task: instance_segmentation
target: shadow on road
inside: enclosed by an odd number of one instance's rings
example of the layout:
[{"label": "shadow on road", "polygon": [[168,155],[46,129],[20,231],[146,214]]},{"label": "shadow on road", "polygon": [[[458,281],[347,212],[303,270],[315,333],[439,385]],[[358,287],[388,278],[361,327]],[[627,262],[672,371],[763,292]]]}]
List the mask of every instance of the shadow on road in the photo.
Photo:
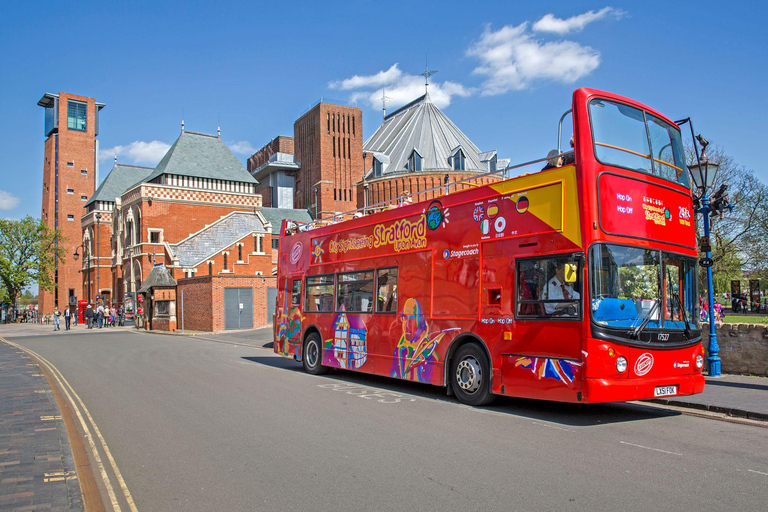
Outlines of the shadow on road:
[{"label": "shadow on road", "polygon": [[[562,425],[587,427],[626,422],[658,419],[673,416],[681,416],[680,412],[632,403],[576,404],[507,397],[498,397],[493,404],[482,409],[500,413],[561,424]],[[357,388],[373,387],[383,389],[392,393],[401,393],[418,397],[446,402],[458,403],[455,397],[447,396],[444,388],[424,384],[378,376],[333,369],[325,378],[330,382],[343,382],[350,386],[350,390]],[[303,372],[302,364],[289,358],[269,356],[265,357],[249,356],[242,359],[275,368],[298,372]]]},{"label": "shadow on road", "polygon": [[706,386],[719,386],[740,388],[761,390],[768,391],[768,386],[764,385],[756,384],[734,382],[716,381],[711,379],[707,379]]}]

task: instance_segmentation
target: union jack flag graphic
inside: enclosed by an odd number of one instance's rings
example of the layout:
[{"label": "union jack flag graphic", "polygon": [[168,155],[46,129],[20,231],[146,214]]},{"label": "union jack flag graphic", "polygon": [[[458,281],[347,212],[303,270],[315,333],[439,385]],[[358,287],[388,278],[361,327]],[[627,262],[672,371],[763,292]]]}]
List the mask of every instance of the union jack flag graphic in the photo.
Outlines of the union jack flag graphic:
[{"label": "union jack flag graphic", "polygon": [[563,382],[569,385],[574,381],[575,375],[579,368],[584,363],[575,361],[561,359],[541,358],[523,356],[516,359],[515,366],[529,369],[539,380],[543,378],[548,378]]}]

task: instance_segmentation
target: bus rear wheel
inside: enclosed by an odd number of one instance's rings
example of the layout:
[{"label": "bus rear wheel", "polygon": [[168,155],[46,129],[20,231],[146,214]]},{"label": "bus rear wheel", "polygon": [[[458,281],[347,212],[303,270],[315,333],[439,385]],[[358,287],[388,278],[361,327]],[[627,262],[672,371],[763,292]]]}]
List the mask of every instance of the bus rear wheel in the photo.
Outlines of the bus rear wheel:
[{"label": "bus rear wheel", "polygon": [[459,401],[468,405],[477,406],[490,404],[495,398],[491,391],[491,381],[490,364],[483,349],[474,343],[461,346],[452,359],[451,370],[451,384],[454,392]]},{"label": "bus rear wheel", "polygon": [[321,337],[316,333],[311,333],[307,338],[304,345],[303,357],[302,358],[304,368],[307,373],[314,375],[320,375],[328,372],[328,368],[322,365],[322,359],[323,355]]}]

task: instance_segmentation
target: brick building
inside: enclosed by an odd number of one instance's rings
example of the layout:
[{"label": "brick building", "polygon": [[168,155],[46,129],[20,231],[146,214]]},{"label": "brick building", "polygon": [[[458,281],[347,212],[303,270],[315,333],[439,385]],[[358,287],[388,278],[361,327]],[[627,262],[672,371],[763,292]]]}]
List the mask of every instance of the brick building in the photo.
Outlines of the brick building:
[{"label": "brick building", "polygon": [[357,208],[357,198],[355,194],[355,184],[361,180],[363,175],[362,112],[359,108],[326,103],[321,101],[294,122],[294,139],[295,159],[302,169],[296,175],[294,208],[307,209],[315,218],[327,216]]},{"label": "brick building", "polygon": [[[485,176],[479,176],[505,167],[510,160],[499,160],[495,150],[483,152],[431,101],[429,94],[426,94],[386,116],[382,124],[370,138],[365,142],[363,156],[366,171],[363,179],[356,184],[356,190],[358,207],[386,203],[409,196],[415,201],[437,198],[444,194],[444,183],[475,177],[471,183],[483,185],[503,178],[500,174]],[[449,186],[451,192],[472,186],[466,183]]]},{"label": "brick building", "polygon": [[[224,281],[215,278],[236,276],[261,277],[253,281],[242,281],[248,285],[255,283],[257,289],[242,287],[233,299],[225,289],[228,300],[211,303],[212,326],[226,325],[231,304],[247,305],[247,309],[261,307],[262,311],[247,314],[252,320],[261,322],[268,317],[267,301],[254,300],[254,296],[273,296],[275,259],[272,238],[273,224],[276,232],[283,218],[301,221],[309,220],[308,214],[288,209],[263,209],[260,195],[256,193],[257,182],[216,135],[183,131],[157,166],[152,168],[116,164],[99,188],[87,203],[86,213],[81,218],[82,238],[92,257],[83,262],[84,281],[93,296],[99,295],[108,303],[125,303],[127,307],[141,299],[136,295],[152,271],[160,266],[184,289],[186,281],[204,276],[212,279],[198,280],[214,288]],[[174,302],[174,319],[152,318],[155,327],[174,329],[186,311]],[[105,276],[98,262],[109,260],[109,275]],[[165,290],[163,300],[177,301],[177,294]],[[261,326],[239,321],[240,311],[233,317],[241,327]],[[154,292],[149,292],[146,300],[154,300]]]},{"label": "brick building", "polygon": [[294,196],[296,175],[300,168],[294,157],[294,137],[278,136],[250,157],[247,162],[247,170],[258,182],[256,192],[261,195],[264,207],[270,207],[290,209],[294,209]]},{"label": "brick building", "polygon": [[61,92],[57,94],[46,93],[37,104],[45,109],[45,141],[41,219],[52,229],[61,229],[66,257],[55,262],[55,288],[53,292],[40,290],[39,309],[41,314],[51,313],[55,306],[64,307],[83,297],[83,283],[79,266],[74,260],[75,255],[81,256],[81,230],[78,224],[84,203],[93,195],[98,178],[98,124],[99,112],[105,105],[91,98]]}]

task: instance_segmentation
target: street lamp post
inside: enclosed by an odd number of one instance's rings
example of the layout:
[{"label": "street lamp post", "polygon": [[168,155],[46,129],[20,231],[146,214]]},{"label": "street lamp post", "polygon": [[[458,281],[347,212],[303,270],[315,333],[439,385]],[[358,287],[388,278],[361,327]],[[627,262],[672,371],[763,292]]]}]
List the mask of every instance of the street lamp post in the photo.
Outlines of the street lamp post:
[{"label": "street lamp post", "polygon": [[99,242],[99,226],[100,220],[102,216],[100,212],[97,212],[95,216],[96,220],[96,248],[95,252],[96,256],[96,281],[97,283],[96,290],[97,300],[100,294],[100,264],[99,257],[100,253]]},{"label": "street lamp post", "polygon": [[[697,138],[702,146],[701,157],[696,153],[698,165],[689,166],[689,170],[696,186],[702,193],[700,200],[701,206],[696,212],[702,214],[703,220],[704,235],[708,240],[710,233],[710,199],[708,195],[708,190],[712,185],[719,164],[710,163],[705,151],[708,143],[700,134]],[[710,264],[707,268],[707,274],[709,321],[708,371],[710,377],[721,377],[721,361],[715,326],[714,294],[713,287],[713,276],[711,262],[711,249],[705,253]],[[692,123],[688,120],[691,125],[691,132],[693,136]]]},{"label": "street lamp post", "polygon": [[91,277],[90,274],[90,257],[88,251],[88,246],[84,242],[76,248],[74,253],[73,258],[76,262],[79,257],[78,249],[83,248],[83,260],[85,264],[86,268],[87,292],[87,299],[89,304],[91,303],[90,282]]}]

